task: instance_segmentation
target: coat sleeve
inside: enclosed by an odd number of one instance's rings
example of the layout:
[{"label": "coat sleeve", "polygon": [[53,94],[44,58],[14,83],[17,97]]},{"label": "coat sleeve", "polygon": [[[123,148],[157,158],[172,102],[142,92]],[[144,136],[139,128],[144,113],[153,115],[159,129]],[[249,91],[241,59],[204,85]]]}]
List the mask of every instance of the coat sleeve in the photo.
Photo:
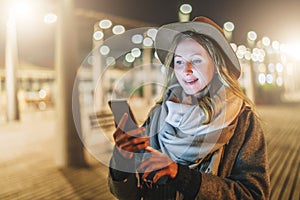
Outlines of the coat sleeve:
[{"label": "coat sleeve", "polygon": [[110,161],[109,171],[108,178],[108,184],[110,191],[113,195],[119,199],[128,199],[126,200],[134,199],[138,199],[138,194],[137,179],[134,172],[134,161],[131,159],[127,159],[122,157],[114,147],[114,150],[113,155]]},{"label": "coat sleeve", "polygon": [[[137,174],[133,172],[135,172],[135,168],[137,164],[136,161],[132,160],[131,161],[122,157],[115,147],[110,162],[108,178],[108,185],[110,189],[110,191],[116,198],[120,199],[124,199],[128,200],[133,199],[139,199],[138,178]],[[151,113],[153,113],[152,109],[148,118],[143,125],[146,129],[145,134],[149,136],[150,128],[148,124],[149,124]],[[133,159],[137,159],[135,155]]]},{"label": "coat sleeve", "polygon": [[122,181],[115,181],[109,174],[108,181],[110,191],[116,198],[121,200],[123,199],[130,200],[134,200],[138,199],[138,195],[137,180],[134,174],[130,174],[127,179],[125,179]]},{"label": "coat sleeve", "polygon": [[[237,148],[235,157],[235,161],[233,162],[232,169],[228,169],[231,173],[224,177],[216,176],[202,173],[200,188],[196,199],[265,199],[269,199],[270,184],[268,172],[268,166],[266,144],[262,129],[256,116],[251,112],[249,112],[247,117],[242,118],[239,123],[235,134],[239,134],[230,141],[227,148]],[[230,158],[231,155],[227,155],[222,159]],[[227,171],[226,166],[223,170]],[[242,145],[234,145],[239,143]],[[239,141],[233,141],[235,140],[241,140]]]}]

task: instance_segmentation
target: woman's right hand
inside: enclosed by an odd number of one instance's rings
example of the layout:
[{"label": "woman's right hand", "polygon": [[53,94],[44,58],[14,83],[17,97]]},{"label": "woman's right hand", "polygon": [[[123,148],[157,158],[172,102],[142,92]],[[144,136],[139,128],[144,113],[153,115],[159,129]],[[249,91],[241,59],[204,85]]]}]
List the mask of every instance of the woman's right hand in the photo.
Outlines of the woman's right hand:
[{"label": "woman's right hand", "polygon": [[122,156],[129,159],[133,157],[135,151],[136,152],[142,150],[149,146],[149,137],[147,136],[141,136],[142,134],[145,130],[146,129],[142,127],[126,132],[123,131],[125,126],[128,119],[128,115],[126,112],[122,117],[114,133],[113,134],[114,141],[117,148]]}]

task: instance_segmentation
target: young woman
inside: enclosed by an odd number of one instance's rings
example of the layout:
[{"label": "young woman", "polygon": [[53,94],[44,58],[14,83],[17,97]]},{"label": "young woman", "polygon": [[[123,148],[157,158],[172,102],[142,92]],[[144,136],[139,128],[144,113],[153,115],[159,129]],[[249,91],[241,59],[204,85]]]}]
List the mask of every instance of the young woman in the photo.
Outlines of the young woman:
[{"label": "young woman", "polygon": [[242,93],[237,80],[240,74],[240,66],[235,54],[224,36],[222,29],[208,18],[198,17],[191,22],[167,24],[159,29],[156,38],[156,50],[161,61],[168,68],[167,83],[160,102],[155,105],[143,127],[124,133],[122,130],[125,126],[128,115],[123,116],[114,134],[115,148],[111,159],[109,177],[109,185],[112,193],[119,199],[269,199],[269,187],[268,162],[266,156],[266,146],[264,136],[258,120],[253,110],[253,105],[246,96]]}]

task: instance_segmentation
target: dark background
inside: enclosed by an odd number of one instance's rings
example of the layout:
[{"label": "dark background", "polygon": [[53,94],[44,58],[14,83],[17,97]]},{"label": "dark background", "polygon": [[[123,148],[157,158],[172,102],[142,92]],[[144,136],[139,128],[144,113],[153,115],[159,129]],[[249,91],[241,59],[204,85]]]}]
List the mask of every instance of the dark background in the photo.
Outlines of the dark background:
[{"label": "dark background", "polygon": [[[191,19],[200,15],[206,16],[214,20],[221,26],[227,21],[232,21],[235,25],[235,29],[233,33],[233,41],[238,44],[246,44],[246,35],[248,31],[252,30],[256,32],[259,38],[266,36],[284,43],[300,43],[300,0],[253,0],[249,1],[237,0],[196,0],[192,1],[172,0],[74,0],[75,8],[83,8],[97,12],[101,12],[109,14],[146,22],[155,26],[159,26],[163,24],[178,21],[178,10],[180,5],[184,3],[188,3],[192,5],[193,9],[191,15]],[[55,4],[60,0],[32,0],[33,3],[37,5],[32,16],[29,20],[20,19],[17,26],[18,32],[19,58],[27,62],[42,66],[53,66],[54,37],[55,24],[44,24],[42,20],[45,13],[50,11],[55,12]],[[92,46],[92,37],[94,20],[83,19],[78,17],[75,19],[77,24],[80,49],[80,59],[83,60],[91,50]],[[0,6],[1,17],[0,22],[0,67],[4,67],[5,31],[6,13],[8,5],[11,1],[6,1],[2,0]]]}]

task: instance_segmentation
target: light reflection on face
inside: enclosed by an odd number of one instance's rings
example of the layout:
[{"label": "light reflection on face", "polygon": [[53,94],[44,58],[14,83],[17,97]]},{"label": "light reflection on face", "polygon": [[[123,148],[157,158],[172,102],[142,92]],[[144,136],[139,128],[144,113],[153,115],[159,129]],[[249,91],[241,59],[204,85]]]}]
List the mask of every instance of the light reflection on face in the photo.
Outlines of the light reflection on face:
[{"label": "light reflection on face", "polygon": [[174,70],[176,78],[186,94],[192,95],[197,93],[204,89],[208,85],[212,79],[214,74],[214,63],[212,59],[206,50],[197,42],[191,38],[187,38],[180,42],[177,46],[175,50],[174,63]]}]

